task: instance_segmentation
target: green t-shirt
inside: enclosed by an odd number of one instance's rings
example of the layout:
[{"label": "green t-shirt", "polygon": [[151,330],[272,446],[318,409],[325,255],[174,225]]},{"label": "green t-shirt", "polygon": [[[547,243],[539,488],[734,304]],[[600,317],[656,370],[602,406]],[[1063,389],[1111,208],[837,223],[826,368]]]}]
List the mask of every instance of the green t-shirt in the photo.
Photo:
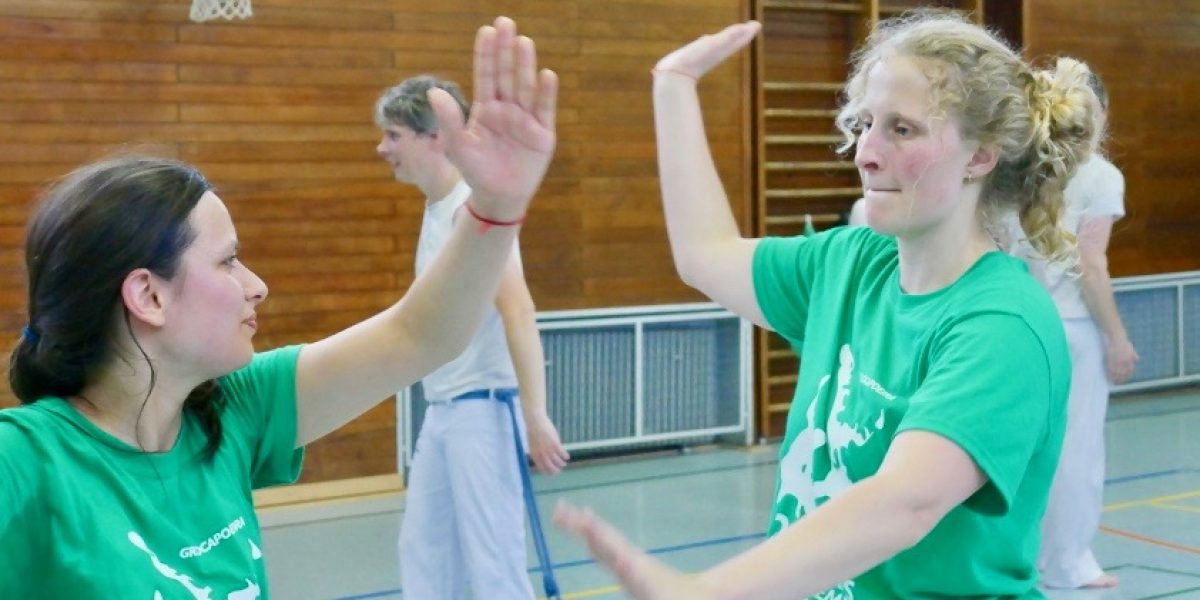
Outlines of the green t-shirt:
[{"label": "green t-shirt", "polygon": [[954,442],[969,454],[989,480],[982,489],[952,511],[918,544],[859,576],[815,597],[821,600],[904,598],[1039,598],[1035,562],[1040,539],[1040,523],[1061,446],[1071,366],[1062,325],[1050,299],[1018,260],[997,252],[986,253],[952,285],[927,295],[909,295],[900,290],[896,241],[865,228],[842,228],[809,237],[762,239],[754,255],[753,274],[756,297],[768,323],[800,353],[802,364],[782,446],[770,533],[775,534],[853,484],[877,472],[895,435],[906,430],[930,431]]},{"label": "green t-shirt", "polygon": [[228,400],[221,417],[224,431],[221,445],[211,462],[201,459],[207,438],[192,414],[186,412],[176,445],[163,454],[146,454],[97,428],[63,399],[50,397],[0,413],[0,598],[248,599],[269,597],[260,533],[250,490],[296,480],[304,452],[295,448],[296,431],[295,376],[299,345],[257,355],[248,366],[219,380]]}]

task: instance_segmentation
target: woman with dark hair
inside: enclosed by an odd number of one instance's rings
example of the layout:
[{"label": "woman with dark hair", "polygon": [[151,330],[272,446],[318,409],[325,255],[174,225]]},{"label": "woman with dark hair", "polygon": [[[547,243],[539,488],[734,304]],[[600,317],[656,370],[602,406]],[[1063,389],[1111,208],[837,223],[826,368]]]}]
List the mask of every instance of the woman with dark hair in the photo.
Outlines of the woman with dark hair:
[{"label": "woman with dark hair", "polygon": [[460,219],[444,251],[398,303],[362,323],[318,342],[254,354],[255,307],[267,297],[267,286],[239,260],[237,234],[224,204],[198,170],[180,162],[151,158],[120,158],[82,167],[49,190],[30,226],[25,254],[29,281],[29,321],[10,361],[10,383],[23,405],[0,412],[0,598],[258,598],[268,592],[251,489],[295,480],[304,447],[461,352],[494,295],[526,207],[543,177],[555,145],[554,117],[557,81],[552,71],[537,72],[533,45],[516,39],[514,22],[503,17],[476,38],[475,105],[465,125],[455,102],[442,91],[429,93],[448,144],[446,153],[472,187],[470,218]]}]

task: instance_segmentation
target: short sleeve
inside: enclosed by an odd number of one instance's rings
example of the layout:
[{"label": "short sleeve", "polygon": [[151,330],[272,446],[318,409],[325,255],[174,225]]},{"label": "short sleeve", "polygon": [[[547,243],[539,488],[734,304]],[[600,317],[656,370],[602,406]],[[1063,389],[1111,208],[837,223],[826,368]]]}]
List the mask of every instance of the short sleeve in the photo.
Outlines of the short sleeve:
[{"label": "short sleeve", "polygon": [[255,488],[294,482],[299,475],[304,451],[296,448],[297,424],[296,393],[296,367],[301,346],[290,346],[256,355],[248,366],[225,377],[220,382],[226,397],[225,435],[231,437],[231,442],[244,444],[248,451],[251,485]]},{"label": "short sleeve", "polygon": [[1083,211],[1083,217],[1098,217],[1109,216],[1113,217],[1114,221],[1124,216],[1125,210],[1123,201],[1125,189],[1124,177],[1116,167],[1109,162],[1105,161],[1100,163],[1100,168],[1096,170],[1097,175],[1093,179],[1087,191],[1087,203]]},{"label": "short sleeve", "polygon": [[757,302],[767,322],[774,331],[794,342],[803,340],[811,294],[811,285],[806,276],[812,274],[814,266],[812,238],[800,236],[791,238],[764,238],[757,244],[752,264],[752,276]]},{"label": "short sleeve", "polygon": [[1033,456],[1047,440],[1054,388],[1048,351],[1025,320],[1015,315],[990,313],[970,316],[950,325],[931,350],[927,375],[914,395],[897,431],[920,430],[935,433],[956,443],[970,456],[988,479],[988,483],[965,504],[986,514],[1004,514],[1011,508],[1013,499]]},{"label": "short sleeve", "polygon": [[795,344],[803,341],[810,309],[814,301],[842,301],[841,297],[831,298],[830,294],[846,292],[853,283],[882,263],[874,259],[883,258],[887,263],[888,248],[895,248],[893,239],[877,234],[868,227],[836,227],[813,235],[788,238],[762,238],[757,245],[752,264],[752,276],[757,302],[771,328]]},{"label": "short sleeve", "polygon": [[30,444],[30,437],[35,432],[27,431],[21,423],[0,418],[0,503],[5,507],[0,512],[0,541],[5,540],[18,519],[22,518],[26,508],[37,496],[41,482],[39,465],[42,461]]}]

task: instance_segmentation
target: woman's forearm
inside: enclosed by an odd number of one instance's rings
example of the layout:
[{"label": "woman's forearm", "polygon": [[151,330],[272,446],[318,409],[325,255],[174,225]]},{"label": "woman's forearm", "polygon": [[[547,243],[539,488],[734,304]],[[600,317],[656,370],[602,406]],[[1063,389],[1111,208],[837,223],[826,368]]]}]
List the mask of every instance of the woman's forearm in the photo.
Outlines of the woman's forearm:
[{"label": "woman's forearm", "polygon": [[677,74],[667,73],[655,77],[653,95],[661,187],[669,237],[677,269],[689,284],[706,262],[705,253],[719,252],[719,245],[741,238],[712,157],[707,141],[695,82]]},{"label": "woman's forearm", "polygon": [[889,488],[889,482],[876,477],[860,482],[764,543],[702,574],[701,578],[721,600],[735,600],[744,598],[789,600],[814,595],[851,579],[919,541],[937,522],[917,514]]}]

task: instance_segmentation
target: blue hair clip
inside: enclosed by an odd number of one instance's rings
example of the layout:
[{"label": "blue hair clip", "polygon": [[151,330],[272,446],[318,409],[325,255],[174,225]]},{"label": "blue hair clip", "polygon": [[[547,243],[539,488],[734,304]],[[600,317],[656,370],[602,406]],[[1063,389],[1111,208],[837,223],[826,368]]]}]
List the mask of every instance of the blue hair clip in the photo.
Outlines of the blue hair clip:
[{"label": "blue hair clip", "polygon": [[30,343],[36,344],[40,340],[40,336],[28,325],[23,328],[22,333],[23,337],[27,339]]}]

